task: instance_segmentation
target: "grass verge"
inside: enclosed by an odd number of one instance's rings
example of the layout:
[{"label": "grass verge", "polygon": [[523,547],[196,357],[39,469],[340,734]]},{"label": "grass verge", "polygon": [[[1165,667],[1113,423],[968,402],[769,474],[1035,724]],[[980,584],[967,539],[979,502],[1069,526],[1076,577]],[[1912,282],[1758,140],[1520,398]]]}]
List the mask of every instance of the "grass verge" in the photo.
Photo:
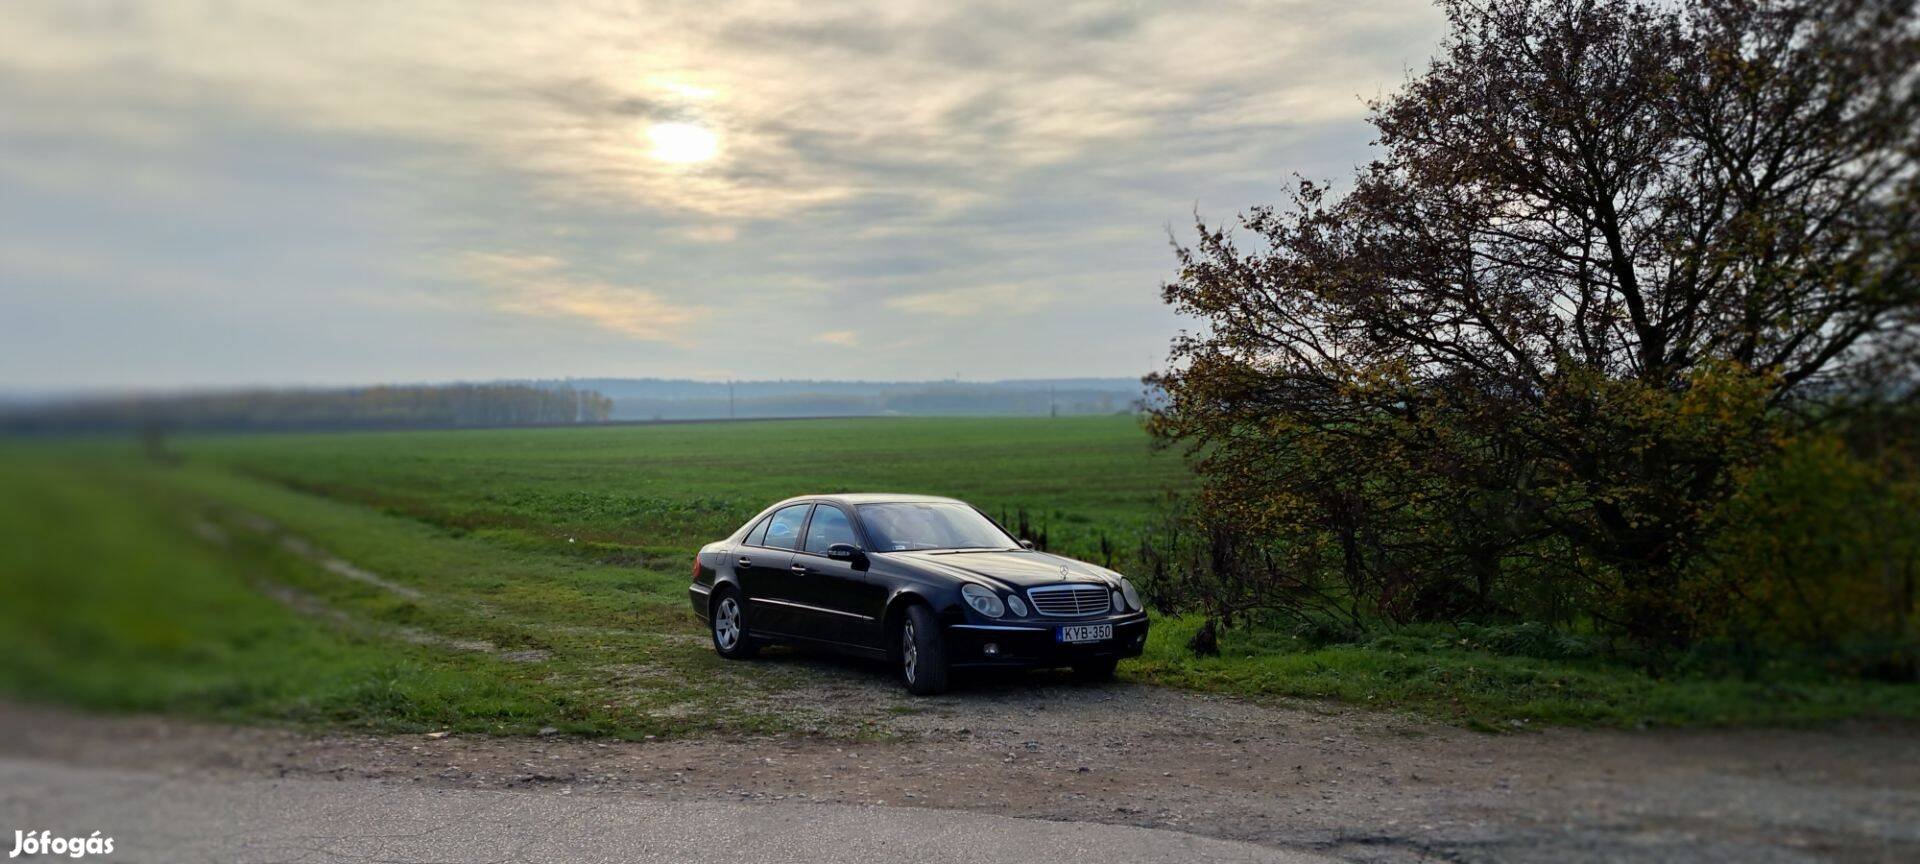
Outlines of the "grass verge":
[{"label": "grass verge", "polygon": [[1779,680],[1757,681],[1690,675],[1657,678],[1630,666],[1596,659],[1550,659],[1495,653],[1445,628],[1426,628],[1353,644],[1315,645],[1273,630],[1229,630],[1222,632],[1220,657],[1196,657],[1186,646],[1202,623],[1197,616],[1159,617],[1143,658],[1129,667],[1132,678],[1164,685],[1250,696],[1282,696],[1334,700],[1367,707],[1399,710],[1491,732],[1551,725],[1629,727],[1662,726],[1801,725],[1853,718],[1920,718],[1920,686],[1840,679],[1824,680],[1810,673]]}]

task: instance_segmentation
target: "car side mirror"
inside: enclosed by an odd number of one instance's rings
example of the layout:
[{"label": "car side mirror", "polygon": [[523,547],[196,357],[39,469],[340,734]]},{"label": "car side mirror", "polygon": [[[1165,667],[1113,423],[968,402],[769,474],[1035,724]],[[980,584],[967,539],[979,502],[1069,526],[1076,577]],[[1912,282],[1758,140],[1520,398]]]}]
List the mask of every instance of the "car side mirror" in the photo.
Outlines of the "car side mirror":
[{"label": "car side mirror", "polygon": [[1034,541],[1027,539],[1022,539],[1019,541],[1022,548],[1029,550],[1033,550],[1035,547]]},{"label": "car side mirror", "polygon": [[857,566],[863,566],[866,562],[866,554],[859,547],[845,543],[836,543],[829,546],[827,554],[830,559],[848,561]]}]

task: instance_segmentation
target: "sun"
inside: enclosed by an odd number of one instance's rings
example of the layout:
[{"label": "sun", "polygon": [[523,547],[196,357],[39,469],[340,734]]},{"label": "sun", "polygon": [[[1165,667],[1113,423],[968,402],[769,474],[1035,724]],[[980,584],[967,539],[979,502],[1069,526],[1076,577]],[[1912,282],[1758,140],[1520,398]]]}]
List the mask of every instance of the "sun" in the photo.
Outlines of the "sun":
[{"label": "sun", "polygon": [[652,123],[645,132],[652,145],[650,155],[660,161],[675,164],[695,164],[709,161],[717,156],[719,148],[718,138],[712,130],[696,124],[680,122]]}]

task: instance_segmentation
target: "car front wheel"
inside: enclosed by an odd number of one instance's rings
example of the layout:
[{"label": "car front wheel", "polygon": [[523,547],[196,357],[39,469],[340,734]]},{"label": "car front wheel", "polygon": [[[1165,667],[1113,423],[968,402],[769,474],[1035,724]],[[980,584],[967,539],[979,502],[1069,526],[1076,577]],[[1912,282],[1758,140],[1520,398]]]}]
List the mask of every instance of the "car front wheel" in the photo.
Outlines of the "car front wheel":
[{"label": "car front wheel", "polygon": [[907,609],[899,631],[899,657],[901,673],[909,691],[916,695],[931,695],[944,692],[948,685],[948,667],[943,636],[929,608],[916,603]]},{"label": "car front wheel", "polygon": [[757,652],[758,645],[747,635],[744,625],[743,605],[737,593],[731,590],[724,590],[713,604],[710,633],[716,652],[725,659],[748,659]]}]

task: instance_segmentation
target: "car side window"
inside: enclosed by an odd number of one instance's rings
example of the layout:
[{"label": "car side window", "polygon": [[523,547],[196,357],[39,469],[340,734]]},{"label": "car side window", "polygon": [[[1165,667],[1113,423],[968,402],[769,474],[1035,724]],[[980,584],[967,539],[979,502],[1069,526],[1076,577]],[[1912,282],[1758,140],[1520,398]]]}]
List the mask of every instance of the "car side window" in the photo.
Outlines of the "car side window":
[{"label": "car side window", "polygon": [[758,546],[764,546],[768,528],[772,520],[768,517],[761,520],[746,537],[744,541],[747,545]]},{"label": "car side window", "polygon": [[785,507],[777,511],[769,518],[767,530],[763,545],[770,548],[797,549],[801,530],[805,523],[808,510],[812,505],[805,503]]},{"label": "car side window", "polygon": [[857,539],[850,520],[844,511],[834,506],[822,504],[818,506],[808,527],[804,547],[805,552],[825,556],[830,546],[841,543],[857,545]]}]

